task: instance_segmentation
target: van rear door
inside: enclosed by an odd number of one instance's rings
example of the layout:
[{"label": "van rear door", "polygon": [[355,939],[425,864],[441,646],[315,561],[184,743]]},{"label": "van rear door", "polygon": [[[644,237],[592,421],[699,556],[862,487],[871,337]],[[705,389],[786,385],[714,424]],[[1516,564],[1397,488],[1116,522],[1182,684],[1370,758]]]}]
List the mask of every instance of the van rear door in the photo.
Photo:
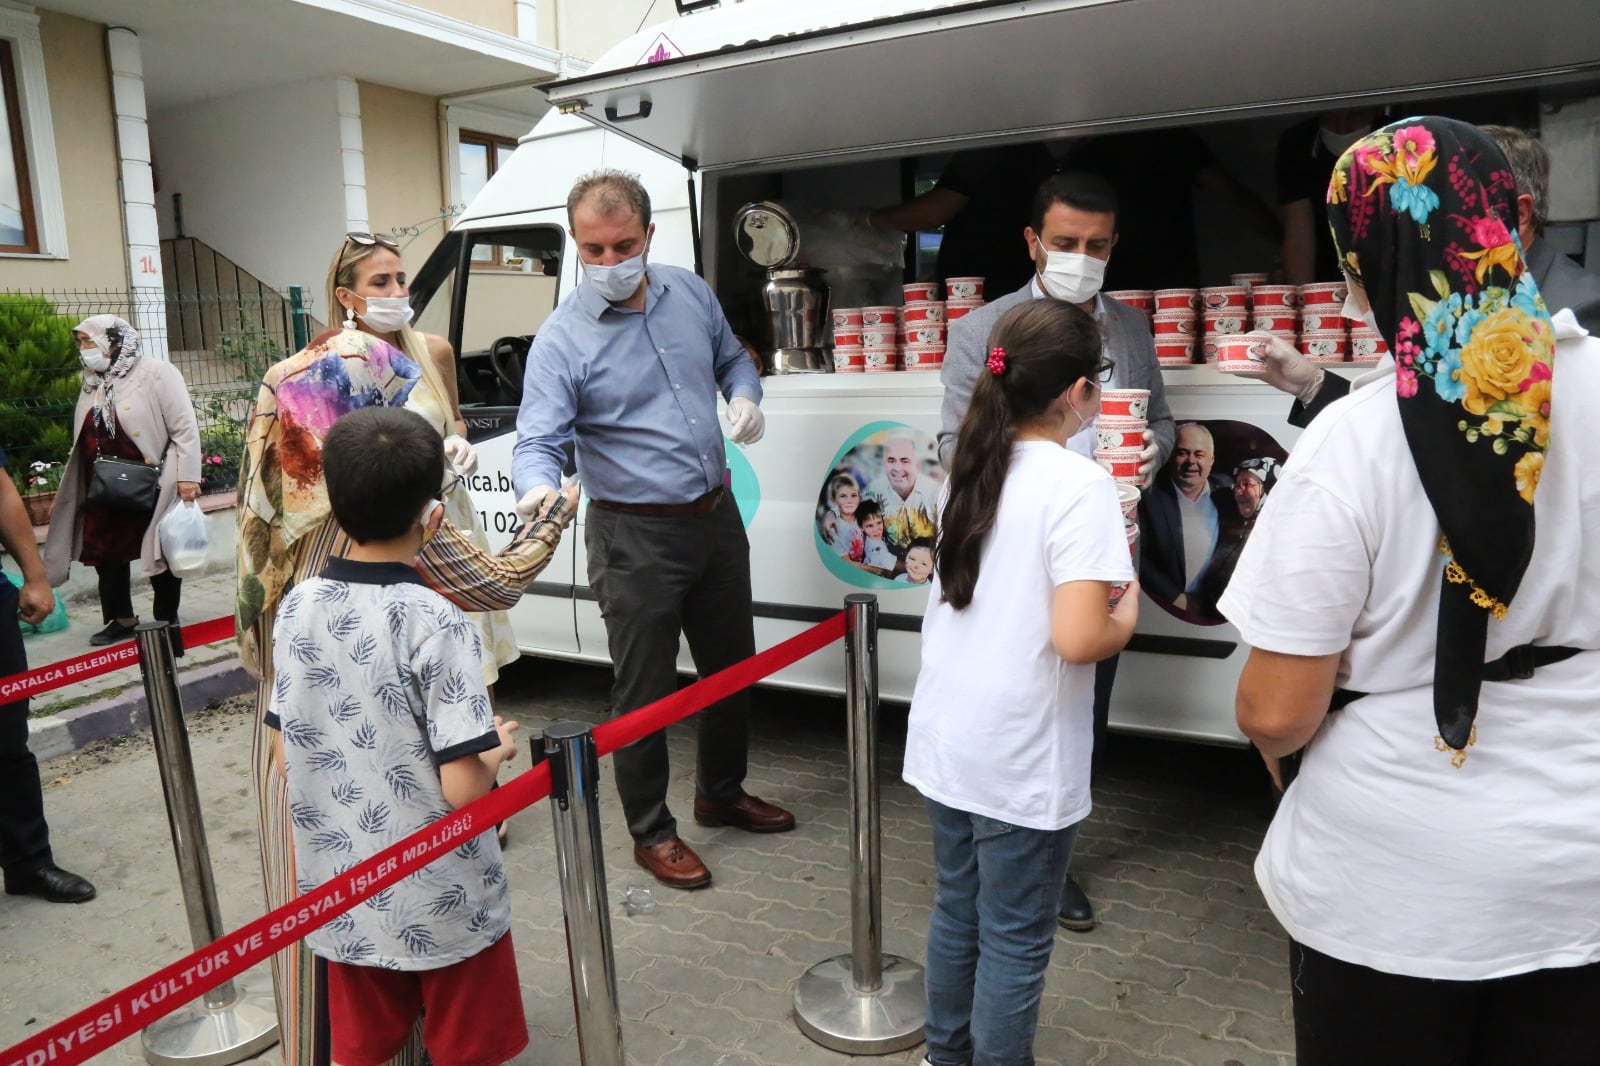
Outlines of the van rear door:
[{"label": "van rear door", "polygon": [[[1491,85],[1509,90],[1572,80],[1599,70],[1592,0],[1563,0],[1523,5],[1503,16],[1503,37],[1486,43],[1486,25],[1455,0],[1356,0],[1341,7],[1265,0],[1035,0],[953,5],[817,0],[780,15],[756,4],[693,16],[669,31],[690,54],[645,65],[631,65],[635,41],[617,46],[589,73],[542,86],[554,105],[665,154],[708,170],[974,146],[1004,138],[1039,138],[1052,131],[1173,124],[1292,111],[1355,96],[1372,103],[1387,94],[1443,96]],[[852,25],[825,25],[854,17]]]}]

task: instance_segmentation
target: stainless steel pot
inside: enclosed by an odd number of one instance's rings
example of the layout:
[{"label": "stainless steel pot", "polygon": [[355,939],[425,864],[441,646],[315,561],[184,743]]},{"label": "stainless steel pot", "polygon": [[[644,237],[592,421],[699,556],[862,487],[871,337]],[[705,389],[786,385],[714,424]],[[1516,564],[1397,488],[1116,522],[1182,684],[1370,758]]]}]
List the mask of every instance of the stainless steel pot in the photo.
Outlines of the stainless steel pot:
[{"label": "stainless steel pot", "polygon": [[800,249],[800,233],[794,218],[778,203],[762,202],[744,205],[734,216],[734,237],[739,250],[750,262],[767,269],[767,281],[762,290],[763,305],[769,316],[773,346],[766,362],[771,373],[832,373],[833,363],[829,346],[830,293],[824,270],[795,265]]}]

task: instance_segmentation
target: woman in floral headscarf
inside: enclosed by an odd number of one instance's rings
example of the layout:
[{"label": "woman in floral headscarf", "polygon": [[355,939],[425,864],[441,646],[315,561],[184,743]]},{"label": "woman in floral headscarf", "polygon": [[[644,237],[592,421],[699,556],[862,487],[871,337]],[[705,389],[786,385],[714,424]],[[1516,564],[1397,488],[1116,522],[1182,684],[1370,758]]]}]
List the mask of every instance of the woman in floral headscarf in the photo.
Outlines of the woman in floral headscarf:
[{"label": "woman in floral headscarf", "polygon": [[[200,439],[195,413],[183,375],[166,360],[145,358],[140,351],[140,337],[131,323],[108,314],[89,317],[73,328],[83,366],[83,385],[73,420],[77,435],[60,484],[43,555],[53,587],[66,583],[73,560],[96,569],[104,627],[89,638],[90,645],[106,645],[130,638],[138,621],[132,601],[130,565],[138,560],[153,589],[153,616],[177,624],[182,582],[167,569],[157,532],[160,521],[179,502],[197,499],[200,493]],[[109,507],[86,498],[94,464],[98,456],[162,465],[159,494],[152,511],[142,512]],[[184,654],[176,625],[170,630],[175,654]]]},{"label": "woman in floral headscarf", "polygon": [[1277,775],[1281,758],[1300,752],[1298,770],[1270,826],[1255,870],[1270,907],[1289,934],[1299,1066],[1360,1063],[1537,1065],[1600,1062],[1600,1029],[1589,1017],[1600,998],[1600,738],[1600,615],[1589,598],[1600,579],[1600,345],[1566,312],[1549,315],[1515,241],[1516,193],[1507,160],[1485,133],[1458,121],[1419,117],[1367,135],[1340,158],[1328,194],[1332,233],[1351,287],[1345,315],[1372,323],[1394,354],[1312,423],[1298,443],[1219,606],[1252,649],[1238,688],[1238,721]]}]

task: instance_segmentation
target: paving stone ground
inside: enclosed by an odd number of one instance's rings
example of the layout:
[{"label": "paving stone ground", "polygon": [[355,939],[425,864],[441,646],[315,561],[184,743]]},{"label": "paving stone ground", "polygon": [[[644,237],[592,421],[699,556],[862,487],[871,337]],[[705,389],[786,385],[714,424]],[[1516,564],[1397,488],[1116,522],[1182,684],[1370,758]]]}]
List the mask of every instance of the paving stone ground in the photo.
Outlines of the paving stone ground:
[{"label": "paving stone ground", "polygon": [[[1060,933],[1048,976],[1036,1049],[1044,1066],[1101,1066],[1153,1062],[1214,1066],[1284,1066],[1293,1061],[1285,942],[1255,887],[1250,865],[1268,816],[1259,766],[1248,752],[1128,738],[1112,739],[1075,865],[1104,921],[1091,934]],[[757,695],[749,789],[797,811],[801,823],[793,833],[763,838],[684,824],[683,834],[714,870],[714,886],[691,894],[660,888],[635,868],[608,767],[603,768],[602,811],[625,1044],[630,1063],[681,1066],[823,1066],[852,1060],[809,1042],[790,1020],[791,985],[810,965],[848,949],[848,808],[843,707],[837,699],[764,692]],[[65,756],[46,765],[47,801],[59,861],[94,878],[101,896],[80,908],[0,896],[0,1048],[173,960],[189,945],[154,759],[146,736]],[[548,810],[542,803],[514,818],[507,862],[513,885],[514,934],[532,1044],[517,1063],[576,1066],[578,1059]],[[262,912],[248,769],[249,715],[236,705],[198,716],[191,730],[223,918],[233,928]],[[899,780],[905,709],[886,706],[882,732],[883,917],[887,950],[921,961],[932,894],[930,837],[919,797]],[[551,720],[603,720],[609,673],[589,667],[525,661],[499,686],[499,706],[532,736]],[[670,732],[674,777],[670,799],[686,824],[692,792],[692,731],[683,725]],[[621,900],[627,887],[651,887],[655,912],[629,917]],[[141,1061],[137,1038],[102,1058],[112,1063]],[[892,1063],[920,1063],[917,1049],[874,1060]]]}]

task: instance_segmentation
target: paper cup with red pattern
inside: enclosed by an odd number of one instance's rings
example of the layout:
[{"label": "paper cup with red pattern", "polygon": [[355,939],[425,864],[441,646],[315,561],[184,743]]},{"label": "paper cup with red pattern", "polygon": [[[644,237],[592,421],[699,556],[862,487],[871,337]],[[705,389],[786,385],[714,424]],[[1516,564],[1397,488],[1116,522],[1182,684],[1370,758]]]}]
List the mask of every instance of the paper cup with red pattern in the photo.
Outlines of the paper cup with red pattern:
[{"label": "paper cup with red pattern", "polygon": [[1249,326],[1249,317],[1246,311],[1236,308],[1225,308],[1218,310],[1209,310],[1203,313],[1203,333],[1208,337],[1245,333]]},{"label": "paper cup with red pattern", "polygon": [[944,301],[932,300],[920,300],[906,303],[901,310],[899,321],[906,326],[928,323],[944,323],[946,319],[946,307]]},{"label": "paper cup with red pattern", "polygon": [[836,326],[833,337],[833,348],[861,348],[863,344],[862,327],[856,326],[842,330]]},{"label": "paper cup with red pattern", "polygon": [[1348,293],[1347,284],[1342,281],[1337,282],[1322,282],[1305,284],[1298,288],[1302,308],[1330,308],[1336,311],[1343,303]]},{"label": "paper cup with red pattern", "polygon": [[1346,331],[1349,327],[1349,322],[1340,311],[1338,305],[1320,305],[1315,307],[1309,307],[1303,310],[1299,327],[1301,332],[1321,333]]},{"label": "paper cup with red pattern", "polygon": [[1341,363],[1347,361],[1349,348],[1349,336],[1343,329],[1338,331],[1302,332],[1299,346],[1302,353],[1313,363]]},{"label": "paper cup with red pattern", "polygon": [[866,360],[865,351],[860,346],[842,347],[836,345],[833,349],[834,371],[838,373],[863,373],[866,368]]},{"label": "paper cup with red pattern", "polygon": [[1141,419],[1097,420],[1094,428],[1096,449],[1114,451],[1143,448],[1147,423]]},{"label": "paper cup with red pattern", "polygon": [[985,301],[981,298],[951,298],[945,302],[947,322],[953,322],[984,306]]},{"label": "paper cup with red pattern", "polygon": [[1188,366],[1192,364],[1196,345],[1196,338],[1192,336],[1168,336],[1155,338],[1155,348],[1159,365],[1166,367]]},{"label": "paper cup with red pattern", "polygon": [[1349,357],[1352,362],[1369,364],[1376,363],[1388,350],[1382,336],[1362,323],[1352,323],[1349,332]]},{"label": "paper cup with red pattern", "polygon": [[1117,489],[1120,509],[1124,520],[1125,525],[1137,525],[1137,509],[1143,492],[1138,486],[1128,483],[1117,483]]},{"label": "paper cup with red pattern", "polygon": [[1251,272],[1249,273],[1237,273],[1230,276],[1230,284],[1234,286],[1241,286],[1253,291],[1254,287],[1258,285],[1265,285],[1269,279],[1269,274],[1260,272]]},{"label": "paper cup with red pattern", "polygon": [[1108,600],[1108,610],[1114,612],[1129,588],[1129,583],[1111,583]]},{"label": "paper cup with red pattern", "polygon": [[1144,311],[1148,314],[1153,314],[1155,310],[1155,295],[1153,290],[1132,289],[1128,290],[1117,290],[1105,293],[1107,297]]},{"label": "paper cup with red pattern", "polygon": [[1095,461],[1117,481],[1129,484],[1137,484],[1140,479],[1140,468],[1142,464],[1142,449],[1103,450],[1095,449]]},{"label": "paper cup with red pattern", "polygon": [[1259,380],[1264,379],[1267,360],[1268,338],[1246,333],[1223,336],[1216,339],[1218,370],[1235,376]]},{"label": "paper cup with red pattern", "polygon": [[921,323],[908,323],[903,330],[903,344],[908,347],[937,345],[943,347],[946,340],[946,327],[944,322],[925,322]]},{"label": "paper cup with red pattern", "polygon": [[1180,336],[1193,337],[1197,331],[1197,313],[1192,310],[1179,310],[1175,311],[1158,311],[1151,318],[1153,336],[1158,340],[1165,337]]},{"label": "paper cup with red pattern", "polygon": [[914,345],[909,343],[902,351],[902,368],[907,371],[937,371],[941,368],[946,349],[943,344]]},{"label": "paper cup with red pattern", "polygon": [[831,313],[833,327],[836,333],[842,330],[848,332],[858,332],[863,323],[863,308],[835,308]]},{"label": "paper cup with red pattern", "polygon": [[1253,310],[1251,318],[1252,329],[1271,333],[1292,339],[1298,330],[1299,322],[1297,311],[1293,308],[1268,306],[1264,308],[1258,307]]},{"label": "paper cup with red pattern", "polygon": [[1200,297],[1199,290],[1192,288],[1170,288],[1154,290],[1155,308],[1157,312],[1166,311],[1189,310],[1198,311],[1200,307]]},{"label": "paper cup with red pattern", "polygon": [[1106,389],[1102,391],[1100,413],[1109,418],[1122,418],[1147,419],[1150,394],[1149,389]]},{"label": "paper cup with red pattern", "polygon": [[864,348],[865,364],[865,372],[872,373],[891,372],[898,369],[899,359],[899,348],[892,344],[886,346],[868,347]]},{"label": "paper cup with red pattern", "polygon": [[945,279],[946,294],[949,299],[984,299],[984,277],[954,277]]},{"label": "paper cup with red pattern", "polygon": [[1233,311],[1242,316],[1249,306],[1249,290],[1247,286],[1240,285],[1207,287],[1200,290],[1201,308],[1203,312],[1224,311]]},{"label": "paper cup with red pattern", "polygon": [[905,304],[939,300],[939,283],[935,281],[905,283],[902,287]]},{"label": "paper cup with red pattern", "polygon": [[863,327],[880,326],[887,326],[893,330],[898,320],[900,307],[885,305],[879,305],[861,308],[862,318],[861,323]]},{"label": "paper cup with red pattern", "polygon": [[1266,309],[1286,309],[1293,311],[1299,307],[1299,288],[1293,285],[1273,285],[1264,283],[1250,286],[1251,309],[1258,313]]},{"label": "paper cup with red pattern", "polygon": [[863,326],[861,333],[862,346],[869,349],[876,348],[893,348],[898,346],[899,340],[899,331],[897,325],[891,322]]}]

